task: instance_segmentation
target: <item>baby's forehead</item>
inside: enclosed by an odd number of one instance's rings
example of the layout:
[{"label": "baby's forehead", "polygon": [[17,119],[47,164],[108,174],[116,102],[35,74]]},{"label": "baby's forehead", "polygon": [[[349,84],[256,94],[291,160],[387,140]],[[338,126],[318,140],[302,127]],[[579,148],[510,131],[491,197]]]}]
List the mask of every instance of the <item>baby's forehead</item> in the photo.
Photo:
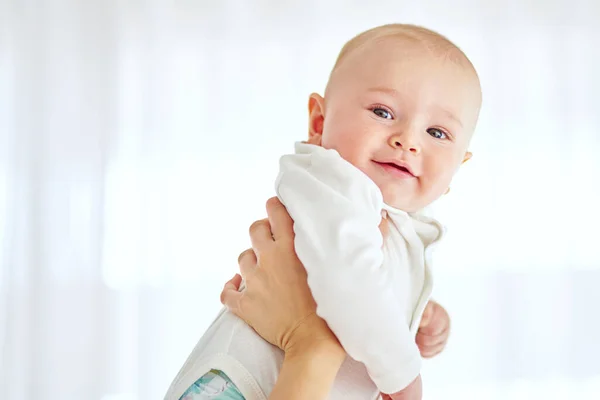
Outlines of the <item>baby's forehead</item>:
[{"label": "baby's forehead", "polygon": [[420,86],[451,85],[461,91],[463,86],[478,87],[479,83],[475,73],[465,66],[438,53],[434,53],[421,45],[392,38],[384,38],[378,37],[351,51],[337,65],[330,78],[330,85],[347,87],[351,86],[356,89],[374,86],[379,87],[386,86],[401,90],[419,90]]},{"label": "baby's forehead", "polygon": [[433,37],[421,38],[395,32],[387,34],[367,37],[355,42],[349,42],[343,49],[332,72],[346,64],[352,64],[393,60],[399,62],[410,65],[412,60],[422,63],[438,63],[442,62],[451,66],[460,67],[470,71],[477,75],[473,65],[460,49],[443,37]]},{"label": "baby's forehead", "polygon": [[460,49],[444,37],[426,30],[421,36],[410,35],[403,31],[393,30],[376,31],[358,36],[344,46],[332,71],[328,85],[338,86],[335,82],[344,85],[350,80],[378,80],[387,77],[410,76],[412,79],[402,79],[416,84],[419,80],[415,75],[425,77],[433,83],[437,80],[436,76],[443,82],[449,79],[462,84],[463,89],[475,92],[480,102],[481,92],[478,76],[472,64]]}]

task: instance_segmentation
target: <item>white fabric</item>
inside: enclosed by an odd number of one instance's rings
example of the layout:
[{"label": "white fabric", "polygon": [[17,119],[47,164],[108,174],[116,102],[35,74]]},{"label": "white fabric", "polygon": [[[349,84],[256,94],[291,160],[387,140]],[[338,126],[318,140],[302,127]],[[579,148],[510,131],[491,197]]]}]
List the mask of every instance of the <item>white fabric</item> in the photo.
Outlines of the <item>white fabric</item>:
[{"label": "white fabric", "polygon": [[[218,368],[229,376],[247,400],[263,400],[269,395],[276,381],[283,359],[283,353],[277,348],[264,341],[255,331],[228,311],[223,310],[197,344],[171,385],[164,400],[178,400],[193,382],[211,369]],[[379,396],[379,392],[369,376],[363,364],[347,358],[340,369],[330,393],[329,400],[376,400]],[[260,392],[253,389],[256,385],[260,388]]]},{"label": "white fabric", "polygon": [[[428,257],[432,245],[441,238],[442,227],[432,219],[407,213],[384,204],[380,190],[365,174],[343,159],[336,151],[304,143],[297,143],[295,154],[284,155],[280,160],[280,170],[275,183],[276,192],[294,220],[296,253],[307,269],[309,285],[317,303],[317,313],[326,320],[350,356],[338,374],[330,396],[332,400],[377,398],[379,392],[394,393],[401,391],[420,373],[421,361],[415,338],[421,316],[433,287]],[[266,342],[240,320],[227,311],[222,311],[200,340],[179,373],[166,396],[167,400],[177,400],[193,382],[211,369],[219,369],[229,376],[248,400],[260,400],[269,395],[275,383],[283,358],[281,351]],[[384,241],[378,227],[382,217],[382,210],[386,210],[389,221],[389,235]],[[252,386],[259,386],[263,392],[257,392]],[[247,385],[253,376],[255,385]]]},{"label": "white fabric", "polygon": [[451,311],[453,332],[446,352],[423,365],[424,400],[597,400],[600,389],[600,321],[596,308],[600,301],[600,252],[598,246],[600,151],[600,50],[600,3],[596,0],[379,1],[317,0],[292,1],[0,0],[0,399],[133,400],[161,398],[189,353],[221,308],[219,296],[222,286],[238,269],[236,256],[249,245],[247,230],[252,221],[265,217],[264,203],[273,193],[272,182],[279,155],[290,151],[290,142],[306,136],[308,93],[323,90],[329,72],[344,41],[366,28],[389,22],[411,22],[435,28],[463,47],[479,71],[485,99],[472,150],[475,157],[462,167],[450,190],[432,211],[449,229],[436,251],[434,297]]},{"label": "white fabric", "polygon": [[274,385],[283,360],[283,353],[278,349],[262,339],[256,332],[241,320],[224,308],[209,328],[199,341],[174,380],[165,396],[165,400],[179,400],[183,394],[194,382],[212,369],[220,370],[228,376],[247,400],[266,400],[270,390]]},{"label": "white fabric", "polygon": [[[434,220],[413,216],[384,204],[381,191],[364,173],[346,161],[334,150],[297,142],[295,154],[284,155],[280,161],[280,170],[276,183],[276,192],[294,221],[296,252],[307,270],[309,286],[317,303],[317,313],[326,321],[351,357],[365,364],[370,375],[380,390],[385,393],[396,393],[408,386],[419,374],[421,365],[419,351],[414,341],[421,315],[432,291],[431,273],[428,257],[424,256],[430,245],[441,237],[441,227]],[[389,224],[389,235],[384,242],[379,228],[383,211],[387,212]]]}]

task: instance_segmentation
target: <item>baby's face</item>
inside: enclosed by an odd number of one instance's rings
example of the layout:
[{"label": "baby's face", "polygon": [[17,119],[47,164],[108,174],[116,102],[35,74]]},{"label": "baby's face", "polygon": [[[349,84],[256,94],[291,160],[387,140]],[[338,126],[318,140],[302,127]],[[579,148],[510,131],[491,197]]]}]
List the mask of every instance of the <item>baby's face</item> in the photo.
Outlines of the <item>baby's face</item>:
[{"label": "baby's face", "polygon": [[346,57],[333,74],[325,98],[313,94],[310,104],[310,133],[309,142],[337,150],[347,160],[367,174],[381,189],[385,203],[410,213],[419,210],[431,203],[447,191],[453,176],[461,163],[470,156],[467,150],[478,116],[481,99],[479,83],[474,71],[408,43],[400,43],[398,38],[384,38],[355,50]]}]

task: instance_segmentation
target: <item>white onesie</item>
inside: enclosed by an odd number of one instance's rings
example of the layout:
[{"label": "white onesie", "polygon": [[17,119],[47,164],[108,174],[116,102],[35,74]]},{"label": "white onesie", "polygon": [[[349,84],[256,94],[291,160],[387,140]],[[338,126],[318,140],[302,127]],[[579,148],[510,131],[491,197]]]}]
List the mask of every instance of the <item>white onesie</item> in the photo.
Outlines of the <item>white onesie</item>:
[{"label": "white onesie", "polygon": [[[431,293],[432,283],[429,261],[430,246],[441,238],[442,228],[436,221],[419,213],[407,213],[384,204],[381,191],[364,173],[340,157],[337,151],[297,142],[295,154],[285,155],[280,159],[280,172],[275,185],[278,196],[294,221],[296,253],[307,270],[309,286],[317,304],[317,313],[325,320],[341,342],[349,356],[337,375],[330,396],[332,400],[377,399],[380,390],[385,393],[395,393],[405,388],[420,372],[421,360],[415,337],[423,311]],[[283,353],[262,339],[242,321],[223,309],[195,348],[169,389],[166,399],[177,399],[199,378],[212,369],[221,370],[230,378],[247,400],[266,399],[274,385],[283,359]],[[389,233],[384,241],[379,228],[383,211],[389,219]]]}]

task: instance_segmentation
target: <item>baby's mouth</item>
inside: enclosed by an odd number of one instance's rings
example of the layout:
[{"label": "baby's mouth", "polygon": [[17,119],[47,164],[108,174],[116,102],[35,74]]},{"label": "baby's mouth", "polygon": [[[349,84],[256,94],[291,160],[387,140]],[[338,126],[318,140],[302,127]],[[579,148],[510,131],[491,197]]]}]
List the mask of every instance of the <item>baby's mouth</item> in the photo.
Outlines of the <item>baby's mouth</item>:
[{"label": "baby's mouth", "polygon": [[397,164],[393,162],[381,162],[373,161],[388,171],[405,176],[409,176],[413,177],[415,176],[410,169],[402,165]]}]

